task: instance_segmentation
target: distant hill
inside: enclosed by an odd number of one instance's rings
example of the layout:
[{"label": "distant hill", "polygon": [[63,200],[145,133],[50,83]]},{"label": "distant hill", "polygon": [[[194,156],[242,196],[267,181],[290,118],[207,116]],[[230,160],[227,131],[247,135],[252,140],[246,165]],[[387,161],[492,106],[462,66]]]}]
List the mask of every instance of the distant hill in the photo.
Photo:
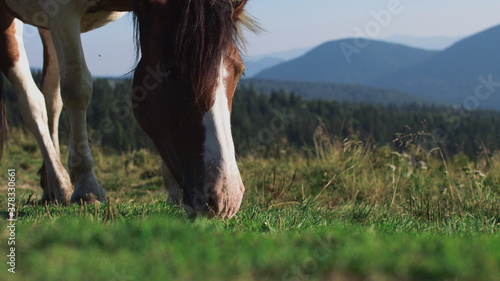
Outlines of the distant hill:
[{"label": "distant hill", "polygon": [[281,63],[285,62],[285,60],[277,58],[271,57],[266,57],[256,60],[249,60],[245,62],[245,77],[252,77],[254,76],[265,69],[272,67]]},{"label": "distant hill", "polygon": [[341,40],[328,42],[315,48],[303,56],[267,69],[257,74],[255,78],[274,80],[321,82],[359,84],[363,84],[375,79],[397,71],[426,60],[437,53],[433,51],[422,50],[401,45],[370,40],[362,42],[368,46],[359,49],[359,43],[354,39]]},{"label": "distant hill", "polygon": [[419,37],[403,35],[395,35],[382,39],[382,41],[393,43],[401,44],[412,47],[421,49],[430,50],[443,50],[450,47],[454,44],[463,39],[465,37],[448,37],[444,36],[426,37]]},{"label": "distant hill", "polygon": [[343,83],[393,89],[407,93],[411,93],[447,103],[454,103],[470,109],[484,108],[500,110],[500,26],[496,26],[460,41],[442,51],[429,51],[400,45],[377,41],[366,41],[361,43],[370,43],[364,48],[357,47],[354,39],[341,40],[324,43],[301,57],[280,64],[262,71],[254,77],[262,79],[317,82]]},{"label": "distant hill", "polygon": [[[457,43],[451,47],[439,53],[430,59],[393,74],[384,76],[369,82],[368,85],[398,89],[407,92],[417,93],[423,96],[436,98],[445,101],[467,106],[472,109],[476,107],[500,109],[500,25],[467,38]],[[486,81],[493,81],[492,85],[487,85]],[[479,94],[475,92],[480,88]]]},{"label": "distant hill", "polygon": [[290,60],[294,59],[303,55],[313,48],[293,48],[295,49],[286,50],[278,52],[274,52],[262,55],[256,55],[244,58],[245,66],[246,66],[245,73],[245,77],[250,78],[254,77],[257,74],[265,69],[266,69],[284,62]]},{"label": "distant hill", "polygon": [[245,61],[252,60],[260,60],[260,59],[268,57],[280,59],[284,61],[292,60],[305,54],[314,48],[314,46],[310,46],[312,47],[308,47],[296,48],[280,51],[263,54],[259,55],[255,55],[248,57],[244,59]]},{"label": "distant hill", "polygon": [[322,100],[355,103],[366,103],[380,105],[387,105],[391,104],[398,105],[403,105],[415,103],[418,104],[440,104],[435,100],[416,95],[409,94],[394,90],[344,84],[337,84],[314,82],[299,82],[281,81],[257,79],[244,79],[240,81],[240,87],[247,89],[253,88],[259,93],[269,94],[273,92],[277,92],[282,91],[286,93],[294,93],[307,100]]}]

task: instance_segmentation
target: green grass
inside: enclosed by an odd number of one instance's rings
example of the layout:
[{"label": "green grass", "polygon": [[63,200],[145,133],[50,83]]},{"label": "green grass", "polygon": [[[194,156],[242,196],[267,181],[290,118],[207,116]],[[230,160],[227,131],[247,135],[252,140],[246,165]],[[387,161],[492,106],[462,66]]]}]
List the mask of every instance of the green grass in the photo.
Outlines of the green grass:
[{"label": "green grass", "polygon": [[[19,220],[16,224],[16,274],[7,273],[6,257],[8,230],[3,226],[0,233],[3,266],[0,270],[0,280],[496,280],[500,274],[500,209],[499,199],[500,153],[472,162],[460,154],[445,161],[436,150],[430,153],[414,146],[404,154],[397,153],[386,147],[374,148],[354,142],[337,142],[319,135],[314,150],[288,151],[286,146],[276,150],[273,158],[251,155],[240,158],[240,167],[247,190],[242,208],[235,218],[228,220],[189,219],[179,207],[166,204],[159,172],[159,157],[147,151],[120,154],[94,149],[97,177],[108,192],[110,203],[97,206],[44,206],[37,203],[41,197],[36,172],[42,161],[31,138],[18,133],[8,142],[0,168],[3,174],[11,167],[17,170],[17,212]],[[6,224],[6,179],[2,176],[0,200],[2,225]]]}]

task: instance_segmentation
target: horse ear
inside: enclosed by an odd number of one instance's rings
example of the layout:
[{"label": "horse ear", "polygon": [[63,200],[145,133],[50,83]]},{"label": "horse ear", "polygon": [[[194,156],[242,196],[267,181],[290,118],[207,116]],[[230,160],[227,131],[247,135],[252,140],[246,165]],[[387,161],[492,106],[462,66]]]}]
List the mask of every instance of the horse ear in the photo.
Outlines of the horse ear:
[{"label": "horse ear", "polygon": [[233,15],[234,19],[234,20],[238,20],[240,17],[244,12],[244,8],[247,2],[247,0],[243,0],[239,1],[235,1],[235,6]]}]

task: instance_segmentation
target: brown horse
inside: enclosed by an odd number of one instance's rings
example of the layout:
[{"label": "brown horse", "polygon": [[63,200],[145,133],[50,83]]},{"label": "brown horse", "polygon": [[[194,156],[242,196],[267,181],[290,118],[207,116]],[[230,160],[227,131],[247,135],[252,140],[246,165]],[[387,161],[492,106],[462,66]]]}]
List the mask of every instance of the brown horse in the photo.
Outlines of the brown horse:
[{"label": "brown horse", "polygon": [[[254,29],[253,23],[244,13],[245,0],[57,0],[47,1],[25,0],[0,0],[0,69],[15,88],[23,118],[35,136],[42,152],[44,163],[41,170],[41,185],[44,190],[43,200],[67,204],[83,200],[88,202],[105,201],[105,192],[95,179],[87,132],[86,110],[91,98],[92,80],[83,55],[80,34],[102,26],[118,18],[128,11],[134,11],[140,58],[134,74],[132,104],[137,121],[154,142],[163,160],[163,180],[169,192],[169,201],[182,204],[189,214],[205,214],[227,218],[234,216],[241,204],[244,188],[236,162],[230,124],[231,104],[234,92],[244,67],[237,44],[241,39],[241,25]],[[42,88],[38,89],[33,80],[22,40],[23,23],[38,26],[44,47],[44,64]],[[59,116],[63,105],[68,111],[71,126],[68,162],[69,175],[60,162],[58,130]],[[2,114],[1,126],[5,130],[5,115]]]}]

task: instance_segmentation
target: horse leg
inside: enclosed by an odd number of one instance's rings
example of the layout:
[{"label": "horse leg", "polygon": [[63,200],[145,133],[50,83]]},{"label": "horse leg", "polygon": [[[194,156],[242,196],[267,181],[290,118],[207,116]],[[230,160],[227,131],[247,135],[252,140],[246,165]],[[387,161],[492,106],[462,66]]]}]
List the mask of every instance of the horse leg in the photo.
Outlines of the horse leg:
[{"label": "horse leg", "polygon": [[164,162],[162,160],[162,176],[164,185],[168,192],[168,196],[167,203],[177,204],[181,204],[182,192],[181,188],[173,176],[170,170]]},{"label": "horse leg", "polygon": [[[68,205],[73,188],[68,175],[60,161],[58,149],[54,146],[49,129],[45,101],[44,97],[34,82],[31,74],[27,56],[24,48],[22,39],[23,31],[23,23],[12,18],[8,28],[0,34],[3,40],[0,41],[4,46],[0,47],[0,56],[10,62],[7,68],[2,70],[12,84],[16,92],[20,110],[23,118],[25,122],[35,137],[41,150],[45,167],[44,177],[45,177],[43,201],[58,201]],[[5,20],[9,16],[0,9],[0,16]],[[17,51],[12,53],[13,48]]]},{"label": "horse leg", "polygon": [[[44,62],[41,87],[42,93],[45,98],[47,112],[49,131],[56,151],[60,156],[59,139],[58,129],[59,125],[59,119],[63,105],[60,93],[60,79],[59,68],[57,60],[57,57],[49,30],[39,28],[39,33],[42,39],[44,55]],[[40,175],[40,183],[43,188],[48,185],[48,180],[45,162],[41,168],[39,173]]]},{"label": "horse leg", "polygon": [[44,29],[39,29],[40,36],[41,36],[44,48],[44,63],[41,89],[45,98],[48,117],[48,122],[49,128],[54,145],[57,151],[59,152],[59,136],[58,131],[59,123],[59,119],[63,106],[63,104],[60,92],[60,80],[59,67],[55,48],[53,44],[51,35],[49,31]]},{"label": "horse leg", "polygon": [[92,94],[92,78],[85,61],[80,38],[80,21],[81,15],[78,8],[73,6],[73,4],[78,5],[78,1],[74,1],[62,6],[59,15],[50,19],[49,25],[59,64],[61,83],[60,82],[62,100],[67,111],[71,125],[68,162],[68,166],[71,180],[76,189],[70,199],[74,202],[79,202],[82,200],[86,202],[92,203],[96,201],[105,202],[106,198],[104,189],[99,185],[95,177],[93,168],[94,164],[93,158],[90,150],[88,138],[86,118],[86,113]]}]

